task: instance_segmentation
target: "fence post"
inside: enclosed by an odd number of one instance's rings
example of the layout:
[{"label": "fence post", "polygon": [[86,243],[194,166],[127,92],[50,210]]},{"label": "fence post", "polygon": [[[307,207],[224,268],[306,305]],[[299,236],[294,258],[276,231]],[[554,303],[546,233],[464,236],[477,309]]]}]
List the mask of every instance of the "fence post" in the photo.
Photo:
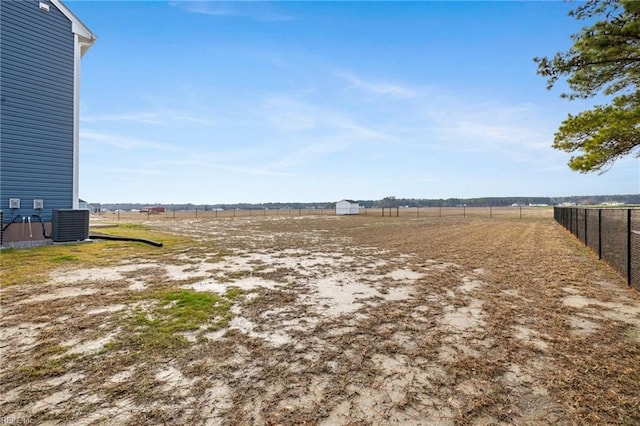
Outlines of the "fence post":
[{"label": "fence post", "polygon": [[399,207],[396,207],[397,213],[396,211],[397,215],[395,216],[399,217]]},{"label": "fence post", "polygon": [[599,209],[598,212],[598,257],[600,261],[602,258],[602,209]]},{"label": "fence post", "polygon": [[586,207],[584,210],[584,240],[585,246],[588,246],[588,211]]},{"label": "fence post", "polygon": [[574,231],[576,227],[575,223],[576,221],[575,208],[571,207],[569,211],[570,215],[570,227],[569,229],[571,233],[575,236],[576,234]]},{"label": "fence post", "polygon": [[439,217],[443,216],[442,215],[442,206],[439,206]]},{"label": "fence post", "polygon": [[463,205],[463,217],[466,218],[466,205]]},{"label": "fence post", "polygon": [[490,218],[492,218],[492,206],[491,205],[489,206],[490,210]]},{"label": "fence post", "polygon": [[519,206],[519,218],[522,219],[522,206]]},{"label": "fence post", "polygon": [[575,237],[576,233],[575,230],[576,228],[577,216],[575,213],[577,208],[573,208],[573,206],[570,210],[570,231]]},{"label": "fence post", "polygon": [[173,217],[175,220],[175,207],[173,210]]},{"label": "fence post", "polygon": [[632,253],[631,246],[631,210],[630,207],[627,211],[627,282],[630,287],[631,285],[631,251]]},{"label": "fence post", "polygon": [[198,215],[198,210],[199,209],[195,208],[195,216],[197,219]]},{"label": "fence post", "polygon": [[120,218],[120,212],[118,208],[117,215],[117,219],[119,222]]}]

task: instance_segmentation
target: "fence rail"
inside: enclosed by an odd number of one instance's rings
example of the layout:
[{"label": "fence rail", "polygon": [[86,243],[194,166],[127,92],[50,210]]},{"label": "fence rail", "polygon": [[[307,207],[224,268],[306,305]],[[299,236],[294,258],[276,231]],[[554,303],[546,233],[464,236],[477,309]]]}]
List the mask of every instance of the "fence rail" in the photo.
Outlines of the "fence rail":
[{"label": "fence rail", "polygon": [[[467,217],[537,218],[542,217],[549,218],[553,215],[550,207],[521,206],[499,207],[488,206],[484,207],[470,207],[460,206],[458,207],[405,207],[365,208],[361,207],[358,216],[404,217],[409,218]],[[104,211],[93,214],[98,217],[116,217],[119,221],[121,217],[126,220],[157,219],[199,218],[203,219],[249,217],[326,216],[336,216],[335,209],[294,208],[286,209],[252,209],[206,210],[201,209],[185,210],[176,210],[168,208],[163,212],[134,212],[120,211],[110,212]]]},{"label": "fence rail", "polygon": [[554,219],[577,237],[581,241],[595,252],[599,258],[611,265],[629,284],[640,291],[640,208],[594,208],[554,207]]}]

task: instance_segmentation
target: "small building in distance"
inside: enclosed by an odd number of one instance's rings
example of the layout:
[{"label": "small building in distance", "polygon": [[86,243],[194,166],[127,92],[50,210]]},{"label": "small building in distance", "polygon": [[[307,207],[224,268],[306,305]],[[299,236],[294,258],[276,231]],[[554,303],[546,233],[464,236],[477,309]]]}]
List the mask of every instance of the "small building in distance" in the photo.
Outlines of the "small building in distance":
[{"label": "small building in distance", "polygon": [[160,206],[156,206],[152,207],[146,207],[140,210],[140,213],[150,213],[152,214],[163,213],[165,212],[165,208]]},{"label": "small building in distance", "polygon": [[336,202],[336,215],[359,215],[359,205],[356,201],[345,199]]}]

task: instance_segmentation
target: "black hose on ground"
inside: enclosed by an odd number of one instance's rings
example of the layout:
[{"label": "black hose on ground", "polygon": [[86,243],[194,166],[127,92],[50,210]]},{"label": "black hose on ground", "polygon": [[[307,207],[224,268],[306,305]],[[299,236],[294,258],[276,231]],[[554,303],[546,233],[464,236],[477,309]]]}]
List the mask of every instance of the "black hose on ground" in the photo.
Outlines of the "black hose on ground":
[{"label": "black hose on ground", "polygon": [[3,232],[12,225],[12,224],[17,222],[20,218],[20,216],[19,215],[15,215],[11,221],[3,226],[2,229]]},{"label": "black hose on ground", "polygon": [[[38,214],[34,214],[30,217],[36,219],[41,223],[42,230],[42,234],[45,239],[51,239],[51,236],[47,235],[45,226],[41,216],[37,215]],[[17,215],[13,217],[12,221],[6,224],[2,227],[2,232],[6,231],[7,228],[18,221],[19,220],[21,216]]]},{"label": "black hose on ground", "polygon": [[139,242],[151,245],[157,247],[163,247],[163,243],[153,241],[139,238],[125,237],[120,236],[102,235],[89,235],[89,239],[100,239],[114,241],[124,241]]},{"label": "black hose on ground", "polygon": [[51,236],[46,234],[46,230],[45,225],[40,215],[38,215],[34,214],[33,216],[32,214],[32,218],[36,218],[41,224],[43,237],[46,239],[50,239],[52,238]]}]

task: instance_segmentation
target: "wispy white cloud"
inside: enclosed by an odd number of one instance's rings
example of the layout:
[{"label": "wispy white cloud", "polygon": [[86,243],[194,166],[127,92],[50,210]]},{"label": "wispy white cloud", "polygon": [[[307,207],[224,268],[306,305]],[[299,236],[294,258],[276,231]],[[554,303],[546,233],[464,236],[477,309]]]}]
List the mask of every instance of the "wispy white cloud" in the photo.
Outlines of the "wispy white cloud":
[{"label": "wispy white cloud", "polygon": [[520,102],[512,103],[503,99],[493,99],[491,94],[478,91],[473,94],[439,87],[434,85],[412,86],[391,77],[382,81],[350,72],[341,71],[332,73],[349,83],[351,88],[369,94],[374,98],[394,99],[393,104],[382,102],[356,112],[355,117],[367,117],[367,122],[374,122],[378,133],[385,139],[393,140],[404,146],[430,146],[441,151],[495,154],[516,158],[520,161],[535,160],[541,151],[549,149],[553,131],[542,111],[530,104]]},{"label": "wispy white cloud", "polygon": [[340,129],[346,132],[345,136],[353,140],[366,140],[370,141],[374,140],[378,140],[378,141],[391,139],[391,137],[387,134],[385,132],[364,124],[360,124],[353,118],[343,115],[333,115],[330,121],[336,129]]},{"label": "wispy white cloud", "polygon": [[442,180],[442,178],[438,177],[419,177],[415,179],[417,182],[426,183],[434,183],[441,182]]},{"label": "wispy white cloud", "polygon": [[277,11],[270,3],[250,1],[236,1],[232,2],[228,1],[223,2],[213,1],[170,1],[169,4],[179,8],[187,12],[212,16],[217,17],[240,17],[259,21],[268,22],[289,21],[295,18],[289,14],[285,14]]},{"label": "wispy white cloud", "polygon": [[435,139],[442,141],[441,147],[456,152],[472,152],[507,155],[522,160],[533,159],[549,147],[551,132],[540,111],[531,105],[525,104],[510,104],[505,102],[470,99],[453,93],[432,93],[422,103],[418,117],[428,124],[427,132]]},{"label": "wispy white cloud", "polygon": [[316,128],[319,124],[320,117],[317,112],[309,105],[303,102],[283,96],[284,97],[271,97],[264,100],[259,108],[256,112],[263,117],[277,130],[287,132],[297,132]]},{"label": "wispy white cloud", "polygon": [[252,111],[257,122],[264,123],[264,134],[272,140],[272,157],[277,157],[267,163],[262,170],[276,172],[285,171],[323,162],[325,157],[349,150],[357,150],[369,142],[390,139],[387,135],[369,124],[360,120],[355,113],[337,108],[328,108],[322,104],[321,100],[314,97],[310,100],[303,100],[294,96],[281,95],[267,98],[257,104]]},{"label": "wispy white cloud", "polygon": [[229,11],[223,7],[223,4],[219,2],[203,1],[170,1],[169,5],[176,7],[188,12],[208,15],[215,16],[226,16],[231,15]]},{"label": "wispy white cloud", "polygon": [[103,114],[91,115],[81,114],[81,121],[89,123],[114,121],[121,122],[135,122],[149,124],[166,124],[160,119],[159,114],[150,112],[130,112],[132,113]]},{"label": "wispy white cloud", "polygon": [[93,172],[97,172],[101,173],[105,176],[120,176],[126,179],[132,176],[141,177],[155,177],[168,175],[168,172],[164,170],[156,168],[146,167],[139,165],[135,167],[120,167],[98,166],[93,167]]},{"label": "wispy white cloud", "polygon": [[378,82],[368,81],[352,73],[344,72],[336,72],[335,75],[345,80],[350,84],[350,88],[354,88],[375,96],[388,96],[396,98],[407,98],[414,97],[416,94],[414,90],[400,84],[395,84],[383,82]]},{"label": "wispy white cloud", "polygon": [[541,136],[539,132],[525,125],[516,123],[511,124],[498,121],[473,120],[466,117],[458,120],[454,119],[444,124],[440,129],[442,135],[450,139],[455,139],[458,143],[459,147],[472,151],[485,151],[500,148],[534,150],[547,147],[547,144],[540,142]]},{"label": "wispy white cloud", "polygon": [[202,173],[211,173],[212,170],[221,170],[240,174],[251,175],[290,177],[296,175],[288,172],[279,171],[272,165],[248,165],[249,161],[244,164],[240,164],[228,158],[236,156],[235,153],[227,154],[220,154],[209,152],[202,152],[196,155],[194,153],[186,154],[186,158],[170,160],[156,160],[147,164],[153,168],[162,169],[173,169],[182,170],[187,169],[192,173],[198,171]]},{"label": "wispy white cloud", "polygon": [[226,164],[218,163],[216,164],[212,164],[211,166],[224,170],[237,173],[251,175],[269,176],[290,177],[296,176],[296,174],[292,173],[276,171],[266,167],[254,167]]},{"label": "wispy white cloud", "polygon": [[173,118],[177,121],[187,122],[190,123],[213,127],[217,126],[217,124],[215,120],[208,119],[185,115],[175,115]]},{"label": "wispy white cloud", "polygon": [[82,143],[91,142],[98,143],[122,149],[128,151],[147,149],[165,151],[173,151],[177,150],[177,147],[166,143],[119,135],[111,134],[88,130],[82,130],[80,133],[80,138]]},{"label": "wispy white cloud", "polygon": [[323,157],[343,151],[348,148],[351,144],[345,141],[329,141],[316,143],[297,149],[292,152],[287,154],[279,160],[270,164],[269,167],[278,169],[295,167],[313,162],[318,161]]},{"label": "wispy white cloud", "polygon": [[85,114],[81,115],[81,121],[87,123],[110,122],[130,122],[157,125],[167,125],[171,123],[184,122],[208,126],[217,126],[214,120],[197,116],[184,111],[162,110],[164,111],[147,111],[139,112],[117,113],[98,114],[90,115]]},{"label": "wispy white cloud", "polygon": [[274,130],[283,131],[292,134],[302,132],[313,131],[315,135],[321,135],[335,137],[343,137],[347,136],[352,139],[386,139],[387,137],[384,133],[359,121],[357,117],[357,112],[346,111],[338,108],[328,108],[317,101],[307,101],[285,96],[266,98],[255,112],[260,117],[265,118]]},{"label": "wispy white cloud", "polygon": [[341,71],[332,73],[350,84],[349,88],[370,95],[372,99],[381,98],[384,102],[377,102],[354,113],[355,117],[366,117],[365,122],[374,123],[378,133],[385,139],[394,141],[406,149],[419,149],[423,152],[433,149],[442,154],[450,152],[452,161],[458,153],[476,153],[493,158],[506,158],[512,161],[535,163],[540,155],[549,149],[553,132],[542,112],[531,104],[523,103],[512,103],[504,99],[494,99],[490,93],[470,93],[428,85],[416,87],[390,77],[379,80],[349,71]]}]

